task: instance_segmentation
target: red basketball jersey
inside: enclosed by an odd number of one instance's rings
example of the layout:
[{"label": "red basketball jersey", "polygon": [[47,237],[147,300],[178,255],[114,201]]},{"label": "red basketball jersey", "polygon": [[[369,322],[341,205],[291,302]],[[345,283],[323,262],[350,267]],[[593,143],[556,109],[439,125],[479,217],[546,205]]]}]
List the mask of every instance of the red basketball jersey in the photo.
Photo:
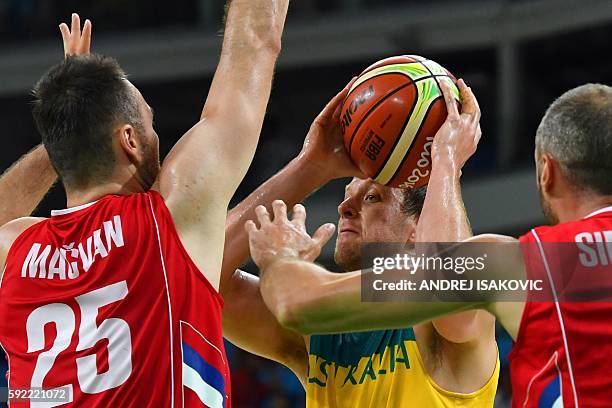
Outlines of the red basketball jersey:
[{"label": "red basketball jersey", "polygon": [[[572,302],[568,301],[532,301],[526,303],[516,342],[510,356],[510,366],[514,407],[610,407],[612,403],[612,373],[608,360],[612,353],[612,303],[599,301]],[[572,279],[574,287],[590,279],[589,272],[598,266],[602,272],[612,274],[612,206],[595,212],[580,221],[563,223],[556,226],[535,228],[521,238],[521,242],[532,247],[530,260],[526,259],[527,276],[553,276],[560,271],[572,270],[573,276],[550,278],[546,284],[550,287],[553,299],[560,299],[570,291],[559,287],[554,281]],[[580,254],[584,246],[577,243],[586,244],[592,249],[577,257],[588,255],[588,263],[568,263],[566,258]],[[575,243],[571,244],[553,244],[549,243]]]},{"label": "red basketball jersey", "polygon": [[[222,299],[194,264],[183,247],[163,199],[156,191],[126,196],[107,196],[94,203],[52,213],[52,217],[29,228],[18,237],[9,252],[0,288],[0,341],[9,359],[9,388],[60,388],[70,391],[70,402],[31,406],[132,407],[230,406],[230,382],[221,329]],[[20,403],[11,406],[29,406],[28,402]]]}]

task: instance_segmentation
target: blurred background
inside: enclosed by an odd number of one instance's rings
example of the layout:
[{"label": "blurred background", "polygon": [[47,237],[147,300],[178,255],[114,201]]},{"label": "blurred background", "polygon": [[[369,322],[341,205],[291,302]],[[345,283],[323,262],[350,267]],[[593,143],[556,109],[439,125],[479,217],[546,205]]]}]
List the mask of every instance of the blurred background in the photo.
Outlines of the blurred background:
[{"label": "blurred background", "polygon": [[[353,76],[378,59],[396,54],[418,54],[436,60],[470,85],[481,103],[483,136],[478,151],[463,172],[464,198],[475,232],[495,232],[518,235],[544,221],[540,211],[533,167],[533,144],[536,128],[547,106],[564,91],[586,82],[612,83],[612,55],[608,44],[612,34],[612,3],[608,0],[541,0],[537,1],[465,0],[447,1],[375,0],[294,0],[290,7],[281,56],[261,140],[253,165],[236,195],[235,204],[281,168],[298,153],[311,122],[324,105]],[[156,112],[156,128],[162,143],[162,156],[198,119],[219,56],[224,0],[0,0],[0,169],[4,169],[40,141],[31,119],[29,90],[46,69],[63,57],[58,23],[68,22],[72,11],[94,21],[93,51],[116,57]],[[304,407],[304,393],[299,382],[286,368],[243,352],[227,344],[232,367],[234,402],[237,407]],[[306,200],[311,226],[337,221],[337,209],[346,179],[329,184]],[[47,217],[49,210],[66,206],[62,188],[57,186],[40,206],[38,214]],[[511,394],[505,369],[500,380],[496,406],[506,407]],[[499,346],[504,368],[511,342],[505,333],[498,331]],[[332,244],[323,253],[323,262],[332,264]],[[246,270],[256,273],[256,268],[246,264]]]}]

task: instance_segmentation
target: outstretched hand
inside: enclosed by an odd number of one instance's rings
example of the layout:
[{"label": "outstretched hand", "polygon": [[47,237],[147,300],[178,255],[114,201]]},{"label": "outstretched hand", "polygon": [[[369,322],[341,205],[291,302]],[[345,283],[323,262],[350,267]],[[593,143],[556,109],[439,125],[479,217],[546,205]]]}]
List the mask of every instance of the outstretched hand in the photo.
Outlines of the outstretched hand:
[{"label": "outstretched hand", "polygon": [[276,259],[288,257],[298,258],[308,261],[314,261],[319,255],[323,246],[327,243],[334,233],[335,228],[334,224],[325,224],[317,229],[312,237],[307,233],[305,225],[306,211],[302,204],[294,205],[292,221],[287,218],[287,208],[284,202],[276,199],[272,204],[273,212],[273,221],[265,206],[258,206],[255,210],[259,224],[259,229],[253,220],[246,221],[245,228],[248,233],[251,256],[260,269],[264,269],[267,265]]},{"label": "outstretched hand", "polygon": [[448,114],[447,118],[435,136],[432,147],[432,154],[433,166],[439,159],[450,159],[457,167],[457,169],[461,169],[467,161],[475,152],[482,133],[479,124],[481,113],[478,103],[471,89],[461,79],[456,83],[461,93],[462,104],[461,107],[461,113],[459,113],[456,101],[452,93],[450,85],[445,81],[440,81],[440,87],[444,96]]},{"label": "outstretched hand", "polygon": [[90,53],[92,26],[91,20],[87,19],[84,24],[82,30],[79,15],[73,12],[70,29],[67,24],[61,23],[59,27],[62,36],[65,56],[78,55],[87,55]]},{"label": "outstretched hand", "polygon": [[340,117],[342,109],[342,105],[348,94],[349,90],[356,79],[355,76],[337,95],[332,98],[313,122],[305,139],[303,147],[300,153],[299,158],[307,161],[320,168],[321,172],[329,179],[354,176],[364,178],[363,174],[352,161],[344,145],[340,122]]}]

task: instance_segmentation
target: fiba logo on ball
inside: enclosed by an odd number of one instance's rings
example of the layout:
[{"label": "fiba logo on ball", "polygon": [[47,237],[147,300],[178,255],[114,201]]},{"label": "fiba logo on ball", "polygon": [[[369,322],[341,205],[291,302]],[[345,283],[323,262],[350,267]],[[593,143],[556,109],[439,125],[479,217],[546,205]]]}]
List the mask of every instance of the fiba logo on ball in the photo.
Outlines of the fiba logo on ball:
[{"label": "fiba logo on ball", "polygon": [[439,83],[446,80],[451,86],[455,99],[459,102],[459,92],[455,84],[455,77],[440,65],[435,62],[419,56],[410,55],[392,57],[380,61],[367,68],[354,82],[343,105],[341,115],[341,126],[345,145],[351,158],[364,174],[381,184],[393,187],[410,188],[418,188],[428,184],[431,168],[431,147],[435,135],[448,115]]}]

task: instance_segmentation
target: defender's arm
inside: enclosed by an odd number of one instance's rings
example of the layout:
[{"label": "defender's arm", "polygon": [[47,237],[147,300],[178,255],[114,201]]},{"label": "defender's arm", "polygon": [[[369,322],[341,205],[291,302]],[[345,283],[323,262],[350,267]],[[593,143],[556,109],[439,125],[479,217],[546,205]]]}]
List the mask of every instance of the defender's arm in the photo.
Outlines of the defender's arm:
[{"label": "defender's arm", "polygon": [[229,7],[221,57],[199,122],[181,138],[165,160],[160,176],[160,192],[164,196],[184,245],[197,265],[215,287],[219,285],[226,213],[229,202],[251,163],[259,137],[270,92],[274,67],[280,48],[281,38],[289,0],[232,0]]},{"label": "defender's arm", "polygon": [[[305,230],[304,215],[288,220],[283,202],[275,202],[273,221],[265,211],[258,212],[259,227],[251,220],[244,225],[248,232],[251,255],[261,271],[261,292],[267,306],[281,324],[304,334],[345,332],[410,326],[449,314],[479,308],[488,308],[490,312],[503,316],[500,312],[504,307],[496,298],[497,292],[485,292],[481,300],[460,302],[361,302],[361,272],[334,274],[311,262],[313,254],[317,254],[333,234],[333,225],[322,225],[311,238]],[[516,239],[497,235],[483,235],[464,241],[464,245],[468,243],[503,243],[512,245],[490,245],[488,251],[489,256],[482,273],[491,279],[522,279],[525,275],[523,255]],[[453,256],[471,255],[472,247],[467,245],[457,248]],[[510,323],[517,315],[508,315],[500,320],[503,326]]]},{"label": "defender's arm", "polygon": [[[498,302],[493,298],[485,298],[481,301],[473,302],[361,302],[361,271],[341,274],[334,274],[315,264],[293,257],[280,257],[270,262],[262,272],[261,290],[267,305],[281,324],[303,334],[348,332],[379,329],[408,327],[453,313],[477,309],[484,309],[496,315],[513,336],[511,325],[520,320],[520,315],[509,309],[513,304],[506,302]],[[524,275],[523,257],[517,244],[511,248],[500,249],[495,255],[490,257],[483,273],[490,277],[513,277],[520,280]],[[516,243],[515,238],[492,235],[481,235],[473,238],[465,242]]]},{"label": "defender's arm", "polygon": [[29,153],[25,155],[4,173],[0,178],[0,213],[0,226],[14,219],[27,216],[32,213],[56,180],[57,176],[49,160],[47,152],[43,146],[39,145]]}]

